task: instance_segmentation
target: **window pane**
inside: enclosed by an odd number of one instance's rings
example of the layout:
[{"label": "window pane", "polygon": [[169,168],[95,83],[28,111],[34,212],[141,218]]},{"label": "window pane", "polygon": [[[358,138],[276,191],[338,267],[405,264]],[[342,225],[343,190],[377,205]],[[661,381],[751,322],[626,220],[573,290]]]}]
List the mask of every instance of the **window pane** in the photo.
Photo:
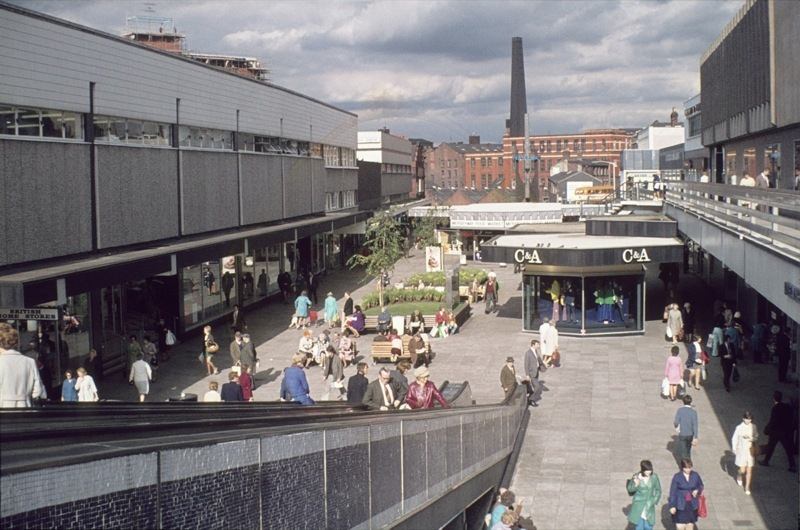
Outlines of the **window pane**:
[{"label": "window pane", "polygon": [[62,118],[62,125],[65,138],[80,139],[84,139],[81,130],[81,115],[76,113],[64,112]]},{"label": "window pane", "polygon": [[203,299],[204,319],[209,319],[214,317],[223,312],[223,306],[220,285],[220,265],[218,261],[204,262],[203,269]]},{"label": "window pane", "polygon": [[183,313],[183,318],[184,326],[188,328],[198,323],[202,318],[202,299],[204,286],[203,282],[202,271],[200,264],[187,267],[184,267],[182,273]]},{"label": "window pane", "polygon": [[191,145],[191,131],[189,127],[183,125],[179,127],[179,146],[187,147]]},{"label": "window pane", "polygon": [[26,136],[39,136],[40,118],[40,114],[38,110],[30,109],[18,109],[17,114],[17,120],[18,134]]},{"label": "window pane", "polygon": [[42,136],[49,137],[62,138],[63,134],[61,124],[62,113],[57,111],[44,110],[41,117],[42,131]]},{"label": "window pane", "polygon": [[12,135],[16,135],[15,124],[15,108],[8,106],[0,106],[0,134]]},{"label": "window pane", "polygon": [[133,120],[127,120],[127,143],[135,143],[139,144],[144,143],[144,126],[141,121]]}]

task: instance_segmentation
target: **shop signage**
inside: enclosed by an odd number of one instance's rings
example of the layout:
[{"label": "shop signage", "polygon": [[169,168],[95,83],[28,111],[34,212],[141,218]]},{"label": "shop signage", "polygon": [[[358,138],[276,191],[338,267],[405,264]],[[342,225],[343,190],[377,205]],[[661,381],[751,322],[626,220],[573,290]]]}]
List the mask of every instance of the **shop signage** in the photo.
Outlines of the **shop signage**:
[{"label": "shop signage", "polygon": [[537,250],[528,251],[524,249],[517,249],[514,254],[514,258],[517,263],[542,264],[542,262],[538,254]]},{"label": "shop signage", "polygon": [[622,258],[623,262],[628,263],[636,262],[639,263],[644,263],[652,261],[649,257],[645,248],[640,249],[642,250],[626,249],[622,252]]},{"label": "shop signage", "polygon": [[800,286],[797,286],[789,282],[784,282],[784,291],[786,296],[797,302],[800,302]]},{"label": "shop signage", "polygon": [[20,308],[6,309],[0,308],[0,320],[45,320],[58,321],[58,309],[44,309],[40,308],[26,309]]}]

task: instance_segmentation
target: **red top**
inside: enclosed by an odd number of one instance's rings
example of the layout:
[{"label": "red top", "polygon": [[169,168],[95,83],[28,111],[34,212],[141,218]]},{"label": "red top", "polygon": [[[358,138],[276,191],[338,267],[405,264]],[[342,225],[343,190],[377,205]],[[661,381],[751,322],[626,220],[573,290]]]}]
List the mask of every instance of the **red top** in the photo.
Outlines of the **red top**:
[{"label": "red top", "polygon": [[245,401],[249,401],[252,397],[253,384],[251,375],[243,371],[239,378],[239,383],[242,388],[243,396]]},{"label": "red top", "polygon": [[435,317],[435,321],[437,325],[444,324],[447,322],[447,315],[446,311],[440,311],[436,313]]},{"label": "red top", "polygon": [[446,401],[433,383],[427,380],[424,386],[420,385],[416,380],[409,387],[405,402],[413,409],[429,409],[434,407],[433,400],[436,399],[443,408],[450,408]]}]

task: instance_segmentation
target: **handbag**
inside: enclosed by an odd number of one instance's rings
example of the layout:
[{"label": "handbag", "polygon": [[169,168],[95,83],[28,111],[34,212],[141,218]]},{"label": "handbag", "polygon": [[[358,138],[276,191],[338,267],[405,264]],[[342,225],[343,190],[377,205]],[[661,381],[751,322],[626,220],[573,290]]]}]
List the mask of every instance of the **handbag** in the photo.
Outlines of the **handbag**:
[{"label": "handbag", "polygon": [[705,365],[704,363],[701,367],[701,379],[704,381],[706,381],[707,377],[707,370]]},{"label": "handbag", "polygon": [[703,518],[707,518],[708,514],[707,502],[704,493],[698,494],[698,517]]},{"label": "handbag", "polygon": [[219,350],[219,345],[215,342],[208,342],[206,346],[206,352],[210,354],[214,354],[218,352]]},{"label": "handbag", "polygon": [[635,493],[635,482],[634,480],[635,474],[634,477],[627,479],[626,484],[626,489],[628,493],[629,496],[633,496]]},{"label": "handbag", "polygon": [[560,359],[561,357],[560,352],[557,348],[553,353],[552,356],[552,360],[553,366],[558,367],[560,367],[561,363]]},{"label": "handbag", "polygon": [[740,374],[735,364],[733,368],[732,378],[734,382],[739,382],[740,380]]},{"label": "handbag", "polygon": [[759,455],[759,448],[756,444],[751,442],[750,448],[750,452],[751,456],[756,457]]}]

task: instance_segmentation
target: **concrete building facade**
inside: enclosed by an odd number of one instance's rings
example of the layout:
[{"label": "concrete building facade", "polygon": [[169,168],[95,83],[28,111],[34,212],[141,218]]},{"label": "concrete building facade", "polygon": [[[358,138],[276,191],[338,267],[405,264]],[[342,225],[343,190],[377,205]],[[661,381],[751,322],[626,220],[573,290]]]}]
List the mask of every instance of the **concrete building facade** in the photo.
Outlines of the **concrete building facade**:
[{"label": "concrete building facade", "polygon": [[358,161],[380,163],[380,186],[382,203],[394,202],[409,199],[412,186],[412,159],[414,150],[410,141],[403,137],[391,134],[388,129],[374,131],[358,131]]},{"label": "concrete building facade", "polygon": [[95,347],[110,371],[123,367],[123,337],[160,331],[161,324],[181,335],[226,317],[237,303],[245,307],[278,293],[277,274],[302,270],[320,272],[345,261],[353,246],[344,230],[364,217],[354,209],[358,178],[355,161],[358,116],[296,92],[204,65],[186,57],[4,3],[0,9],[0,220],[0,308],[54,307],[81,320],[80,332],[61,336],[58,323],[44,326],[77,356]]}]

